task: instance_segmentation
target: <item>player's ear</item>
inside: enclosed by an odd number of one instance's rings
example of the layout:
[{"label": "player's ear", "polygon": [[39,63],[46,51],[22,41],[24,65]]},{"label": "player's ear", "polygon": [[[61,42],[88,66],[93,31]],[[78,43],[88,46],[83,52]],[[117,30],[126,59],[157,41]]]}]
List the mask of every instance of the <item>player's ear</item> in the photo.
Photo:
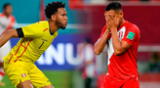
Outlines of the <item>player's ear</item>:
[{"label": "player's ear", "polygon": [[51,18],[52,21],[56,21],[56,15],[52,15]]},{"label": "player's ear", "polygon": [[123,11],[120,11],[119,13],[122,18],[124,16]]},{"label": "player's ear", "polygon": [[108,15],[107,14],[106,10],[104,13],[104,16]]},{"label": "player's ear", "polygon": [[107,17],[107,12],[105,10],[104,15],[105,20],[106,22],[108,18]]}]

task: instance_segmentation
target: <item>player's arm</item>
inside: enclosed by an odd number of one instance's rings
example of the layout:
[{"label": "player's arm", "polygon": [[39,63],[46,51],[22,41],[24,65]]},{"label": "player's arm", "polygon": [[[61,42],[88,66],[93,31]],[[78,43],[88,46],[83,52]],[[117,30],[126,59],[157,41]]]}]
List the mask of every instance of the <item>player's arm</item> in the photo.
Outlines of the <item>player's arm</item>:
[{"label": "player's arm", "polygon": [[0,35],[0,47],[2,47],[6,42],[12,38],[17,38],[18,36],[17,30],[13,29],[9,29],[11,30],[7,30]]},{"label": "player's arm", "polygon": [[97,40],[94,46],[94,51],[96,55],[98,55],[103,51],[105,46],[108,39],[109,34],[109,30],[107,28],[105,32],[98,40]]},{"label": "player's arm", "polygon": [[42,30],[38,30],[41,29],[41,24],[40,26],[38,22],[36,23],[22,27],[15,30],[14,29],[8,30],[1,34],[3,35],[0,35],[0,47],[1,47],[10,39],[14,37],[17,38],[17,37],[21,38],[25,37],[23,38],[36,38],[41,36],[42,34]]},{"label": "player's arm", "polygon": [[120,19],[118,15],[117,15],[114,17],[110,16],[109,19],[108,25],[110,26],[110,29],[112,37],[112,42],[114,50],[114,54],[116,55],[120,55],[127,51],[127,49],[128,49],[132,46],[130,42],[130,44],[126,41],[123,40],[123,38],[121,42],[119,39],[117,29],[117,25],[120,23],[118,23]]},{"label": "player's arm", "polygon": [[117,33],[118,35],[117,28],[116,27],[111,29],[112,39],[114,40],[112,40],[114,51],[115,56],[116,55],[120,55],[126,52],[129,47],[130,49],[131,45],[132,44],[129,44],[125,41],[121,40],[123,41],[120,41],[118,36]]}]

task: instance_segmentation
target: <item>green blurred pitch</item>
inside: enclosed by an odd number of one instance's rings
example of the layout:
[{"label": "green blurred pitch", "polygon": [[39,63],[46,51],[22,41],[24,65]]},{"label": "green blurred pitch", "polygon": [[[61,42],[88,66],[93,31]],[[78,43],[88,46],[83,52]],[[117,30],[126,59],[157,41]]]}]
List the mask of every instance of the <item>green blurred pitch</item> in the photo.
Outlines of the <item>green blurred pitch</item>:
[{"label": "green blurred pitch", "polygon": [[[72,76],[73,78],[72,74],[73,76],[73,71],[54,71],[46,70],[48,71],[43,71],[44,73],[49,79],[55,87],[56,88],[72,88]],[[6,75],[3,80],[3,83],[4,81],[6,85],[4,87],[0,87],[1,88],[15,88],[11,83],[11,82]]]}]

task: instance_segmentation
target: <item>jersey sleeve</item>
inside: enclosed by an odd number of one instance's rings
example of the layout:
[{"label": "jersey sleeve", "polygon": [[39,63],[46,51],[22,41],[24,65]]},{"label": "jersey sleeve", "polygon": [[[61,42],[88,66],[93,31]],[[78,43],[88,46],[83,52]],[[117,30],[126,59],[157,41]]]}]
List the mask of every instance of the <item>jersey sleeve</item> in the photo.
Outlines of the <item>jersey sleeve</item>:
[{"label": "jersey sleeve", "polygon": [[40,37],[43,33],[43,31],[41,29],[41,25],[39,23],[35,23],[33,24],[19,28],[18,27],[17,32],[20,38],[21,37],[28,37],[33,38]]},{"label": "jersey sleeve", "polygon": [[139,37],[140,35],[138,30],[140,30],[136,27],[132,27],[134,28],[129,28],[125,33],[124,37],[123,37],[122,41],[126,41],[128,44],[132,45],[139,40]]},{"label": "jersey sleeve", "polygon": [[10,22],[6,28],[8,30],[14,28],[16,21],[14,17],[15,16],[11,16],[10,18]]},{"label": "jersey sleeve", "polygon": [[103,26],[103,29],[102,27],[100,37],[102,37],[106,29],[106,26]]}]

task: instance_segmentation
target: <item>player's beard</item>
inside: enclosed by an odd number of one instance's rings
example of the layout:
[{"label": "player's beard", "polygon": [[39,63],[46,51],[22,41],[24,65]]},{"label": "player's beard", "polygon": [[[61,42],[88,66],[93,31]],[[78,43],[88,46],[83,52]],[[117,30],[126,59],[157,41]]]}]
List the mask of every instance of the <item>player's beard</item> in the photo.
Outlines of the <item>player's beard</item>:
[{"label": "player's beard", "polygon": [[60,28],[64,30],[66,27],[66,26],[61,23],[62,22],[56,21],[56,25]]}]

